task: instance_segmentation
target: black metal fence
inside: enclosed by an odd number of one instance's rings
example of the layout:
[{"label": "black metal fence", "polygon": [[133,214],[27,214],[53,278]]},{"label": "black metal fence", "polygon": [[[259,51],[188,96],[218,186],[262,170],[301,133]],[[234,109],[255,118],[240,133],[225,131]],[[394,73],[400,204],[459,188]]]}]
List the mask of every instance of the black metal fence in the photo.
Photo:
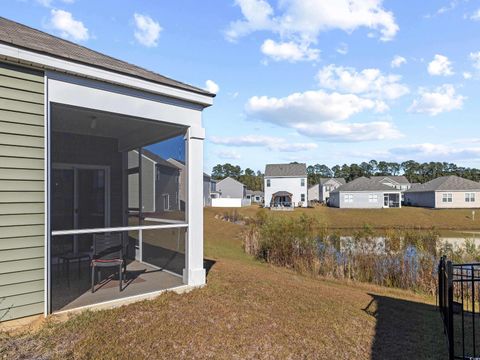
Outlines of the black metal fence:
[{"label": "black metal fence", "polygon": [[438,303],[444,326],[444,330],[447,337],[448,345],[449,359],[480,359],[480,344],[478,344],[476,335],[479,330],[480,324],[480,263],[464,264],[454,264],[443,256],[439,262],[438,271]]}]

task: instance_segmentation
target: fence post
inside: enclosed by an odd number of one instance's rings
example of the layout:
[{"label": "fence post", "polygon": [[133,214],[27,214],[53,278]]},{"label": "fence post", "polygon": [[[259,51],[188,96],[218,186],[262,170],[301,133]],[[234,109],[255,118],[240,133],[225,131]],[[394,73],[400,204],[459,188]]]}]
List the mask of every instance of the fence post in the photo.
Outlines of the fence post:
[{"label": "fence post", "polygon": [[447,332],[449,348],[449,360],[454,360],[454,337],[453,314],[453,266],[451,261],[447,261],[447,267],[446,265],[447,275],[447,298],[448,296],[447,305]]}]

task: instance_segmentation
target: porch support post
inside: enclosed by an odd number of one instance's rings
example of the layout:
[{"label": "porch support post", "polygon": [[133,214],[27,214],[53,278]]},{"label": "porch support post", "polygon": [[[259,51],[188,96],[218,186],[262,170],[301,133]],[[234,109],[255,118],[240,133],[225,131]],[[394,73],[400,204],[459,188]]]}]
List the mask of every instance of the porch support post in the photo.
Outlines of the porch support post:
[{"label": "porch support post", "polygon": [[187,220],[189,225],[187,233],[186,244],[186,266],[183,272],[183,283],[196,286],[206,284],[206,274],[203,262],[203,143],[205,136],[205,129],[198,127],[191,127],[187,130],[186,139],[186,163],[187,185]]}]

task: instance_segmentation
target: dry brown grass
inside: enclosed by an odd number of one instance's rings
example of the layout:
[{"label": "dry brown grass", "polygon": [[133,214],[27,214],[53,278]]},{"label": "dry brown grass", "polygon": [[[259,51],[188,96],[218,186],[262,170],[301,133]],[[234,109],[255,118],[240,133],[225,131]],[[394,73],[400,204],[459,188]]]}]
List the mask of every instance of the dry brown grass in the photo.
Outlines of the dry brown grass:
[{"label": "dry brown grass", "polygon": [[[464,209],[432,209],[413,207],[404,207],[397,209],[344,209],[332,208],[324,206],[317,206],[313,208],[297,208],[292,212],[275,212],[279,216],[299,216],[303,213],[317,217],[331,229],[347,229],[360,228],[367,224],[378,229],[406,228],[429,229],[433,227],[437,229],[450,230],[464,230],[468,229],[475,230],[480,230],[480,217],[478,209],[475,221],[472,220],[472,210]],[[258,205],[236,209],[235,211],[244,216],[254,217],[259,209]],[[224,212],[231,212],[235,210],[229,209],[216,208],[208,210],[220,214]]]},{"label": "dry brown grass", "polygon": [[214,219],[214,210],[208,209],[205,218],[205,255],[215,263],[208,275],[208,286],[182,295],[166,294],[153,301],[138,303],[112,310],[84,313],[62,323],[51,321],[39,332],[12,337],[0,336],[0,357],[11,359],[22,358],[170,359],[175,358],[202,359],[206,358],[235,359],[255,358],[270,359],[442,359],[446,352],[445,343],[440,317],[430,298],[403,291],[367,285],[314,279],[252,260],[241,251],[240,226]]}]

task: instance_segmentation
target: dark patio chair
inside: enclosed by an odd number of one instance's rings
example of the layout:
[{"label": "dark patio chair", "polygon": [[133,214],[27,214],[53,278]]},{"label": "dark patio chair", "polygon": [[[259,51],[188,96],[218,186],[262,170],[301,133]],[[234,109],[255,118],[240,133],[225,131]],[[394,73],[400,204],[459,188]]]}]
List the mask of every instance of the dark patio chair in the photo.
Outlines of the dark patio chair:
[{"label": "dark patio chair", "polygon": [[110,267],[118,267],[119,279],[119,288],[121,292],[122,290],[123,273],[126,272],[126,262],[124,256],[124,249],[122,236],[119,232],[115,234],[94,234],[93,239],[93,255],[91,263],[91,290],[94,294],[95,278],[95,269],[98,273],[98,282],[100,282],[100,269]]}]

